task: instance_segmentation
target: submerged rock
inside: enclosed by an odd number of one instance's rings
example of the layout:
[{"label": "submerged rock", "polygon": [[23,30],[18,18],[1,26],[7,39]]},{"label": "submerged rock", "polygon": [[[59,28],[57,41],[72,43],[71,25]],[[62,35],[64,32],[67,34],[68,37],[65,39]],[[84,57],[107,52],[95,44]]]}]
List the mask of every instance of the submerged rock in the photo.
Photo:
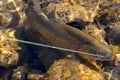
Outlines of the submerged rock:
[{"label": "submerged rock", "polygon": [[[0,66],[7,67],[16,65],[21,64],[22,61],[22,63],[25,62],[29,61],[29,57],[28,59],[26,56],[30,56],[29,55],[30,52],[29,52],[27,47],[22,43],[18,43],[20,42],[13,40],[15,39],[19,39],[23,40],[25,36],[23,36],[23,30],[22,28],[16,29],[5,29],[1,28],[0,31]],[[25,53],[26,55],[25,57]]]},{"label": "submerged rock", "polygon": [[14,39],[15,39],[15,30],[9,29],[1,29],[0,32],[0,66],[8,67],[8,66],[12,65],[16,65],[19,59],[19,54],[20,53],[16,52],[22,48],[17,44],[19,43],[15,41],[7,40],[6,37],[8,37]]},{"label": "submerged rock", "polygon": [[[57,0],[44,0],[46,1],[41,1],[37,4],[40,5],[41,9],[49,19],[53,19],[60,20],[66,23],[73,22],[78,22],[82,21],[87,22],[94,22],[94,20],[99,19],[100,22],[104,24],[106,24],[114,20],[114,21],[116,20],[120,20],[119,14],[120,12],[119,10],[120,6],[119,7],[120,2],[117,0],[112,1],[110,0],[105,1],[103,0],[98,1],[96,0],[89,0],[91,1],[85,0],[59,0],[61,1]],[[104,17],[105,16],[107,17]]]},{"label": "submerged rock", "polygon": [[26,80],[27,78],[27,69],[23,66],[19,66],[18,68],[13,70],[12,76],[12,80]]},{"label": "submerged rock", "polygon": [[112,67],[108,66],[110,67],[105,67],[104,69],[106,77],[105,76],[105,80],[120,80],[120,67],[119,66],[117,67]]},{"label": "submerged rock", "polygon": [[32,71],[28,72],[27,78],[29,79],[27,80],[41,80],[43,77],[43,75],[41,71],[39,70],[33,70],[32,68]]},{"label": "submerged rock", "polygon": [[116,45],[120,45],[120,21],[117,22],[109,24],[107,28],[105,29],[106,33],[106,38],[108,41],[108,43]]},{"label": "submerged rock", "polygon": [[41,6],[41,10],[47,15],[49,19],[58,19],[63,21],[67,23],[70,22],[74,21],[78,21],[78,22],[82,20],[82,21],[89,22],[93,22],[95,17],[99,14],[97,13],[99,10],[99,1],[95,1],[91,0],[93,1],[89,1],[77,0],[78,1],[74,0],[69,0],[63,1],[65,0],[59,1],[51,0],[49,1],[44,1],[39,5]]},{"label": "submerged rock", "polygon": [[105,40],[105,34],[106,34],[104,30],[105,29],[99,29],[97,25],[94,24],[90,24],[86,26],[85,25],[85,29],[83,31],[89,34],[97,39],[101,42],[105,44],[106,45],[108,45],[106,41]]},{"label": "submerged rock", "polygon": [[22,24],[23,22],[23,18],[24,20],[25,15],[23,11],[24,5],[23,6],[23,1],[21,0],[3,0],[1,1],[0,2],[0,27],[9,27],[7,26],[11,27],[15,27]]},{"label": "submerged rock", "polygon": [[115,64],[116,66],[120,66],[120,46],[116,45],[110,45],[112,50],[115,55]]},{"label": "submerged rock", "polygon": [[89,67],[84,64],[78,62],[78,61],[67,59],[61,59],[61,60],[54,62],[54,63],[47,72],[46,74],[45,72],[44,80],[60,80],[58,79],[63,80],[96,80],[97,77],[97,80],[104,80],[104,78],[103,73],[98,72],[100,71],[95,71],[94,68],[90,68],[90,65]]}]

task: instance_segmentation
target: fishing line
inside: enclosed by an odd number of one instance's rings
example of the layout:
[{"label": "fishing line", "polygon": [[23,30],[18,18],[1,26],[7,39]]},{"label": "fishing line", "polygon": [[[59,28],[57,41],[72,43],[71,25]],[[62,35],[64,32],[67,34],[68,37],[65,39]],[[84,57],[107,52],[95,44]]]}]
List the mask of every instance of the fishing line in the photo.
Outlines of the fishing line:
[{"label": "fishing line", "polygon": [[44,44],[33,42],[22,40],[18,39],[14,39],[3,36],[0,36],[7,40],[10,40],[19,42],[23,43],[28,44],[39,46],[50,48],[59,50],[71,52],[76,53],[85,54],[93,56],[104,57],[104,56],[93,54],[85,52],[73,50],[65,48],[58,47]]}]

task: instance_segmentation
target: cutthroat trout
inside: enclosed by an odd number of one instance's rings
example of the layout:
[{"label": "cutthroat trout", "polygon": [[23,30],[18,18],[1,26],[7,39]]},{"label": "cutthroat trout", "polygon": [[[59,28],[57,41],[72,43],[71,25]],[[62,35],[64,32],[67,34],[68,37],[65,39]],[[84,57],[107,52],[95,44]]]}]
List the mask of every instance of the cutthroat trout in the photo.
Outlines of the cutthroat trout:
[{"label": "cutthroat trout", "polygon": [[[99,55],[104,57],[95,57],[96,59],[103,60],[111,60],[111,59],[113,56],[112,52],[109,46],[102,43],[98,40],[84,32],[76,28],[74,28],[68,25],[62,23],[58,23],[50,21],[44,18],[43,17],[43,16],[37,14],[39,14],[33,6],[29,6],[26,10],[27,22],[28,23],[30,24],[30,28],[31,28],[35,31],[39,33],[49,45],[55,46],[68,49],[79,51],[86,52],[90,54]],[[76,53],[78,55],[84,58],[86,58],[84,54]]]}]

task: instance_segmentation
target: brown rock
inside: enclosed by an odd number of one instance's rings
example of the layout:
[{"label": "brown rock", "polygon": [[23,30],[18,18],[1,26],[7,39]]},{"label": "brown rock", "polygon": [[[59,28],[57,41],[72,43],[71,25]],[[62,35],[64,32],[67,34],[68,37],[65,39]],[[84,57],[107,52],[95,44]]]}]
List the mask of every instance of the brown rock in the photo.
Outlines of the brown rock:
[{"label": "brown rock", "polygon": [[44,77],[44,80],[56,80],[60,79],[61,80],[96,80],[97,77],[97,80],[104,80],[103,77],[104,79],[103,73],[101,73],[98,71],[92,70],[93,68],[91,69],[89,64],[89,67],[81,63],[80,63],[77,61],[72,60],[68,59],[62,59],[60,60],[55,62],[47,72]]}]

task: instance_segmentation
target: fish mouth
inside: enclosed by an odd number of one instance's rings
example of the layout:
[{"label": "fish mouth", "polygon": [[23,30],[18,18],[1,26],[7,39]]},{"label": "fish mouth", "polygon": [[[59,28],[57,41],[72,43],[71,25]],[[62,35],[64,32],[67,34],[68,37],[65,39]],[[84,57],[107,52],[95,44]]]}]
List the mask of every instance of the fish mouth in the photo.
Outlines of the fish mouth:
[{"label": "fish mouth", "polygon": [[106,52],[102,51],[97,51],[96,54],[98,56],[95,56],[95,60],[105,61],[109,61],[113,59],[114,57],[113,53]]}]

